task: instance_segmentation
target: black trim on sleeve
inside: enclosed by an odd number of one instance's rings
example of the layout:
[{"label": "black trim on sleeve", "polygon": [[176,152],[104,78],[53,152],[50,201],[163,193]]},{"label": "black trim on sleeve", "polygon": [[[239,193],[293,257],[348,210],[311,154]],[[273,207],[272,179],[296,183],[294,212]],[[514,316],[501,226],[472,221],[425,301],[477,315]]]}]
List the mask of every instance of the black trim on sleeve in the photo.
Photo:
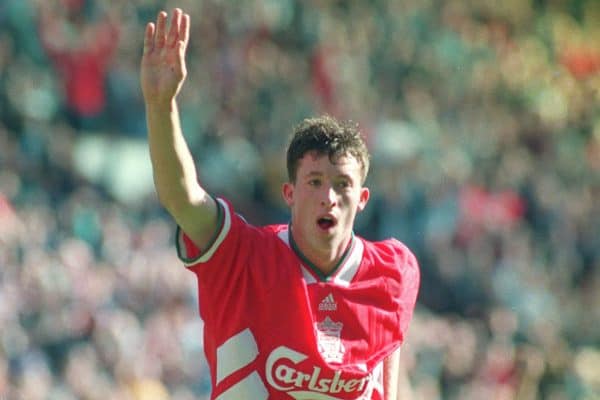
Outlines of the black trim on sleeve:
[{"label": "black trim on sleeve", "polygon": [[[189,265],[193,263],[204,255],[215,243],[217,241],[218,237],[224,226],[225,216],[225,212],[224,207],[217,199],[213,197],[217,207],[217,227],[216,229],[204,250],[200,248],[195,244],[200,250],[200,254],[198,256],[191,258],[186,257],[187,253],[183,239],[184,232],[178,224],[176,230],[175,242],[177,254],[180,260]],[[186,254],[184,256],[184,250]]]}]

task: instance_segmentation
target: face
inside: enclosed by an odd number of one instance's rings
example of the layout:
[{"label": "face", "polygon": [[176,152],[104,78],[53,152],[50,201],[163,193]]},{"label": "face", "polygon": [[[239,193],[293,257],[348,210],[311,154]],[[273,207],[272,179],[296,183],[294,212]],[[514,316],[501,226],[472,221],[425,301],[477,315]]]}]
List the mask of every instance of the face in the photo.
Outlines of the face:
[{"label": "face", "polygon": [[331,163],[327,155],[318,155],[313,152],[309,152],[299,161],[295,183],[286,183],[283,187],[283,196],[291,210],[293,235],[296,242],[304,253],[319,253],[343,250],[350,239],[356,214],[365,207],[369,197],[369,190],[361,185],[361,166],[357,159],[352,156],[344,156],[339,158],[335,164]]}]

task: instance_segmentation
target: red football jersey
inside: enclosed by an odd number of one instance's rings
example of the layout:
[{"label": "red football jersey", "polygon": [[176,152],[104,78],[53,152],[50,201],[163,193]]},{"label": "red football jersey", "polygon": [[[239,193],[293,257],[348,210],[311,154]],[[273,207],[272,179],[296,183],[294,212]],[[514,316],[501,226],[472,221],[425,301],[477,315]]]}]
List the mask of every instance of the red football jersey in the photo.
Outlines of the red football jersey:
[{"label": "red football jersey", "polygon": [[333,273],[325,277],[297,249],[287,225],[253,226],[236,214],[228,202],[218,198],[220,228],[208,248],[202,253],[180,229],[177,235],[178,256],[197,277],[200,315],[204,321],[204,347],[211,374],[213,392],[210,399],[273,399],[383,399],[382,376],[384,359],[400,346],[412,316],[419,285],[419,272],[415,257],[404,245],[393,239],[372,243],[354,235],[345,254]]}]

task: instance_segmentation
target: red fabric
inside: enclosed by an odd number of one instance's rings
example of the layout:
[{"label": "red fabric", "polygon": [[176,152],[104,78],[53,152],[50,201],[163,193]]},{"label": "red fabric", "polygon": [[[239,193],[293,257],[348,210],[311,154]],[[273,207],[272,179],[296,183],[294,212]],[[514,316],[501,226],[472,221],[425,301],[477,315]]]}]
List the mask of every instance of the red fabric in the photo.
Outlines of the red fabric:
[{"label": "red fabric", "polygon": [[[258,373],[260,386],[268,392],[268,398],[273,400],[294,398],[329,399],[382,399],[381,389],[375,382],[381,383],[382,361],[400,345],[412,316],[419,285],[419,273],[416,259],[405,246],[394,240],[373,243],[355,237],[346,259],[328,280],[321,280],[280,236],[287,234],[287,225],[254,227],[235,214],[228,206],[231,224],[227,234],[206,262],[189,261],[202,254],[189,238],[180,232],[179,241],[185,245],[179,254],[198,277],[200,314],[205,323],[204,346],[212,377],[213,399],[230,389],[254,373]],[[258,350],[255,358],[219,381],[215,378],[219,365],[219,350],[232,338],[245,331],[251,333]],[[264,398],[261,394],[246,392],[247,398]],[[341,279],[342,275],[353,277],[347,282]]]},{"label": "red fabric", "polygon": [[594,75],[600,72],[600,51],[591,48],[582,47],[578,48],[570,48],[563,52],[560,58],[561,62],[576,79],[584,79]]},{"label": "red fabric", "polygon": [[98,114],[103,111],[106,103],[105,82],[106,67],[102,58],[97,54],[90,52],[82,52],[78,54],[65,54],[56,57],[57,66],[65,78],[65,89],[66,99],[68,106],[82,116],[93,116]]},{"label": "red fabric", "polygon": [[499,229],[509,228],[522,219],[525,211],[525,204],[522,198],[516,193],[510,190],[499,192],[491,192],[481,187],[475,186],[471,186],[466,188],[461,192],[459,201],[460,207],[460,223],[458,235],[461,240],[467,240],[476,236],[483,231],[493,231]]},{"label": "red fabric", "polygon": [[336,98],[336,93],[334,80],[328,64],[328,58],[333,56],[332,54],[324,49],[319,49],[314,53],[311,66],[312,78],[312,87],[324,111],[335,116],[338,110],[338,106]]},{"label": "red fabric", "polygon": [[[118,44],[119,33],[116,27],[111,23],[107,21],[83,28],[80,33],[81,41],[72,48],[61,48],[53,45],[53,35],[59,35],[60,30],[51,23],[45,22],[46,26],[42,26],[43,41],[47,52],[53,61],[63,80],[66,102],[69,108],[82,116],[90,117],[95,116],[104,110],[106,103],[105,81],[107,72],[114,52]],[[93,39],[88,37],[93,32]]]}]

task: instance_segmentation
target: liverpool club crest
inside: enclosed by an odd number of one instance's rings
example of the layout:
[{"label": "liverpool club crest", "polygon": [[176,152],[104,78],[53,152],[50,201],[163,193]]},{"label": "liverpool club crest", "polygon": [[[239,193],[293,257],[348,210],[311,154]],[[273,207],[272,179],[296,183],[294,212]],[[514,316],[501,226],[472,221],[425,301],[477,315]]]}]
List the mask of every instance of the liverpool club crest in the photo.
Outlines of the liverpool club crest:
[{"label": "liverpool club crest", "polygon": [[318,344],[318,349],[325,361],[329,363],[341,363],[343,360],[343,355],[345,350],[341,340],[341,332],[343,325],[341,322],[334,322],[328,316],[321,323],[315,323],[315,327]]}]

